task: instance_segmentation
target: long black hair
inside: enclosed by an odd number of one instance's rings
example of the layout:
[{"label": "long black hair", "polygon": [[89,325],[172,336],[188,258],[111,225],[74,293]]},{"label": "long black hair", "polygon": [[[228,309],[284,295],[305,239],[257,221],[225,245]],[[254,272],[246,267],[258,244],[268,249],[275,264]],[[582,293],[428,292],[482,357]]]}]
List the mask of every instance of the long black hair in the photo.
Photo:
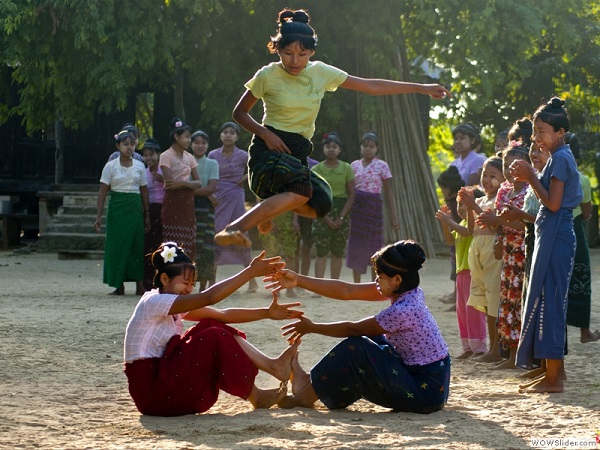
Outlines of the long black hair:
[{"label": "long black hair", "polygon": [[418,243],[412,240],[402,240],[382,248],[371,257],[371,264],[376,273],[383,273],[390,277],[397,275],[402,276],[402,281],[398,289],[393,293],[401,294],[419,286],[420,282],[420,278],[419,271],[427,258],[424,250]]}]

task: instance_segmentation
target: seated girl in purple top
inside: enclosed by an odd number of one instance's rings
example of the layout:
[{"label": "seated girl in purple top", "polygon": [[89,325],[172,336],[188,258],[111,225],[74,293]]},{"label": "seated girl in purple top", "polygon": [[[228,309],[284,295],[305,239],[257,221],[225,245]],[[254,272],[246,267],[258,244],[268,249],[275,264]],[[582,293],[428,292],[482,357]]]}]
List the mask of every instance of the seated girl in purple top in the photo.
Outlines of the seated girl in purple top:
[{"label": "seated girl in purple top", "polygon": [[450,372],[450,359],[448,349],[435,320],[426,306],[423,292],[419,287],[419,271],[426,259],[423,248],[413,241],[405,240],[383,248],[372,256],[371,263],[377,275],[375,282],[355,284],[337,280],[319,279],[300,275],[288,270],[281,270],[265,279],[273,282],[268,286],[277,290],[297,286],[322,295],[344,300],[362,299],[370,301],[391,300],[391,305],[376,315],[356,321],[343,321],[332,323],[314,323],[306,317],[281,327],[291,343],[309,333],[346,338],[331,350],[307,374],[299,363],[296,354],[292,360],[292,394],[278,403],[280,407],[312,407],[317,399],[330,409],[345,408],[362,398],[395,411],[429,413],[442,409],[448,399]]}]

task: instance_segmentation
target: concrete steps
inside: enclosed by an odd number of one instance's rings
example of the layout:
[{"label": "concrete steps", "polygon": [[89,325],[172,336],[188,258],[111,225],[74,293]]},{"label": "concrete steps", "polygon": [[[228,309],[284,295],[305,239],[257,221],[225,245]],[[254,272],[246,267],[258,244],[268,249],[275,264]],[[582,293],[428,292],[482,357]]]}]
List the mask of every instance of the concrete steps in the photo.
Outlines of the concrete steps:
[{"label": "concrete steps", "polygon": [[[101,259],[103,255],[105,238],[103,226],[98,234],[93,227],[96,218],[97,204],[97,189],[93,191],[69,192],[60,193],[54,192],[53,195],[62,195],[62,204],[51,218],[44,230],[40,235],[37,245],[38,252],[57,252],[59,259]],[[102,223],[105,224],[105,215]]]}]

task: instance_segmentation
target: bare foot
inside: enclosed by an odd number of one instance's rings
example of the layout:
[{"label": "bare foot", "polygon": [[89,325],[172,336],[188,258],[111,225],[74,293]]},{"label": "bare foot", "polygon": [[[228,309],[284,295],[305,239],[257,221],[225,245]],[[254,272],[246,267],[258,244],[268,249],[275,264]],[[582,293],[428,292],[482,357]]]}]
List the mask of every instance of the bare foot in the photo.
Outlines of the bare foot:
[{"label": "bare foot", "polygon": [[504,360],[497,352],[489,352],[485,354],[476,358],[474,358],[475,361],[480,362],[491,363],[495,363],[500,362]]},{"label": "bare foot", "polygon": [[479,357],[483,356],[486,353],[482,352],[475,352],[468,358],[474,360],[475,360]]},{"label": "bare foot", "polygon": [[454,305],[456,304],[452,305],[447,309],[445,311],[449,312],[456,311],[456,305]]},{"label": "bare foot", "polygon": [[293,398],[294,406],[301,406],[311,408],[313,407],[315,402],[318,398],[312,386],[310,375],[300,366],[298,359],[298,352],[292,357],[291,366],[292,374],[291,378]]},{"label": "bare foot", "polygon": [[252,404],[255,409],[267,409],[281,401],[287,395],[287,383],[282,382],[278,388],[270,389],[259,389],[255,385],[248,399]]},{"label": "bare foot", "polygon": [[446,295],[440,298],[439,301],[446,304],[451,304],[456,302],[456,293],[454,292],[451,293]]},{"label": "bare foot", "polygon": [[473,352],[471,351],[466,351],[460,355],[454,359],[456,359],[461,360],[466,359],[472,356],[473,354]]},{"label": "bare foot", "polygon": [[494,367],[494,370],[512,370],[517,369],[517,367],[514,361],[515,360],[507,359],[506,361],[502,362]]},{"label": "bare foot", "polygon": [[261,234],[266,234],[270,233],[273,229],[274,227],[274,223],[272,220],[268,219],[268,220],[261,222],[257,225],[257,229],[260,235]]},{"label": "bare foot", "polygon": [[120,287],[116,289],[108,295],[124,295],[125,293],[124,287],[122,284]]},{"label": "bare foot", "polygon": [[582,343],[594,342],[600,339],[600,331],[596,330],[597,331],[591,332],[588,328],[587,332],[585,332],[582,329],[580,341]]},{"label": "bare foot", "polygon": [[239,246],[249,248],[252,246],[252,242],[250,240],[242,231],[236,230],[229,230],[225,229],[216,234],[214,238],[215,243],[222,246],[236,245]]},{"label": "bare foot", "polygon": [[289,346],[281,353],[279,357],[273,360],[273,371],[271,374],[281,381],[286,382],[289,380],[292,372],[292,363],[294,355],[296,355],[301,341],[297,340]]},{"label": "bare foot", "polygon": [[517,378],[526,379],[533,379],[537,378],[541,375],[545,374],[546,370],[544,366],[539,368],[533,369],[526,372],[517,376]]},{"label": "bare foot", "polygon": [[249,285],[247,291],[245,292],[252,294],[252,293],[256,293],[258,289],[258,285],[255,279],[254,278],[249,281]]},{"label": "bare foot", "polygon": [[523,389],[519,389],[519,393],[560,393],[564,391],[564,387],[563,382],[560,378],[553,383],[544,376],[528,387]]},{"label": "bare foot", "polygon": [[285,296],[289,298],[297,298],[298,296],[295,291],[293,287],[291,288],[286,289]]}]

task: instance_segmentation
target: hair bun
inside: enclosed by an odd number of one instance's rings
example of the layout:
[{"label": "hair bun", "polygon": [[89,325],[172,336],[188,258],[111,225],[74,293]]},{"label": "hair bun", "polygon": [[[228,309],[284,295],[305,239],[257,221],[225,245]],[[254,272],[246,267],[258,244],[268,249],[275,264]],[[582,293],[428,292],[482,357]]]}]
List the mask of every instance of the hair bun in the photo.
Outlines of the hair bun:
[{"label": "hair bun", "polygon": [[556,109],[560,109],[565,106],[565,101],[558,97],[554,97],[546,104],[549,106]]},{"label": "hair bun", "polygon": [[170,126],[171,132],[180,128],[184,128],[186,126],[184,122],[180,119],[178,117],[174,117],[171,121]]},{"label": "hair bun", "polygon": [[294,12],[292,20],[296,22],[309,23],[310,19],[307,13],[303,10],[298,10]]},{"label": "hair bun", "polygon": [[279,15],[278,20],[279,24],[282,25],[288,22],[299,22],[308,24],[310,20],[309,15],[303,10],[292,10],[286,9],[281,11]]}]

